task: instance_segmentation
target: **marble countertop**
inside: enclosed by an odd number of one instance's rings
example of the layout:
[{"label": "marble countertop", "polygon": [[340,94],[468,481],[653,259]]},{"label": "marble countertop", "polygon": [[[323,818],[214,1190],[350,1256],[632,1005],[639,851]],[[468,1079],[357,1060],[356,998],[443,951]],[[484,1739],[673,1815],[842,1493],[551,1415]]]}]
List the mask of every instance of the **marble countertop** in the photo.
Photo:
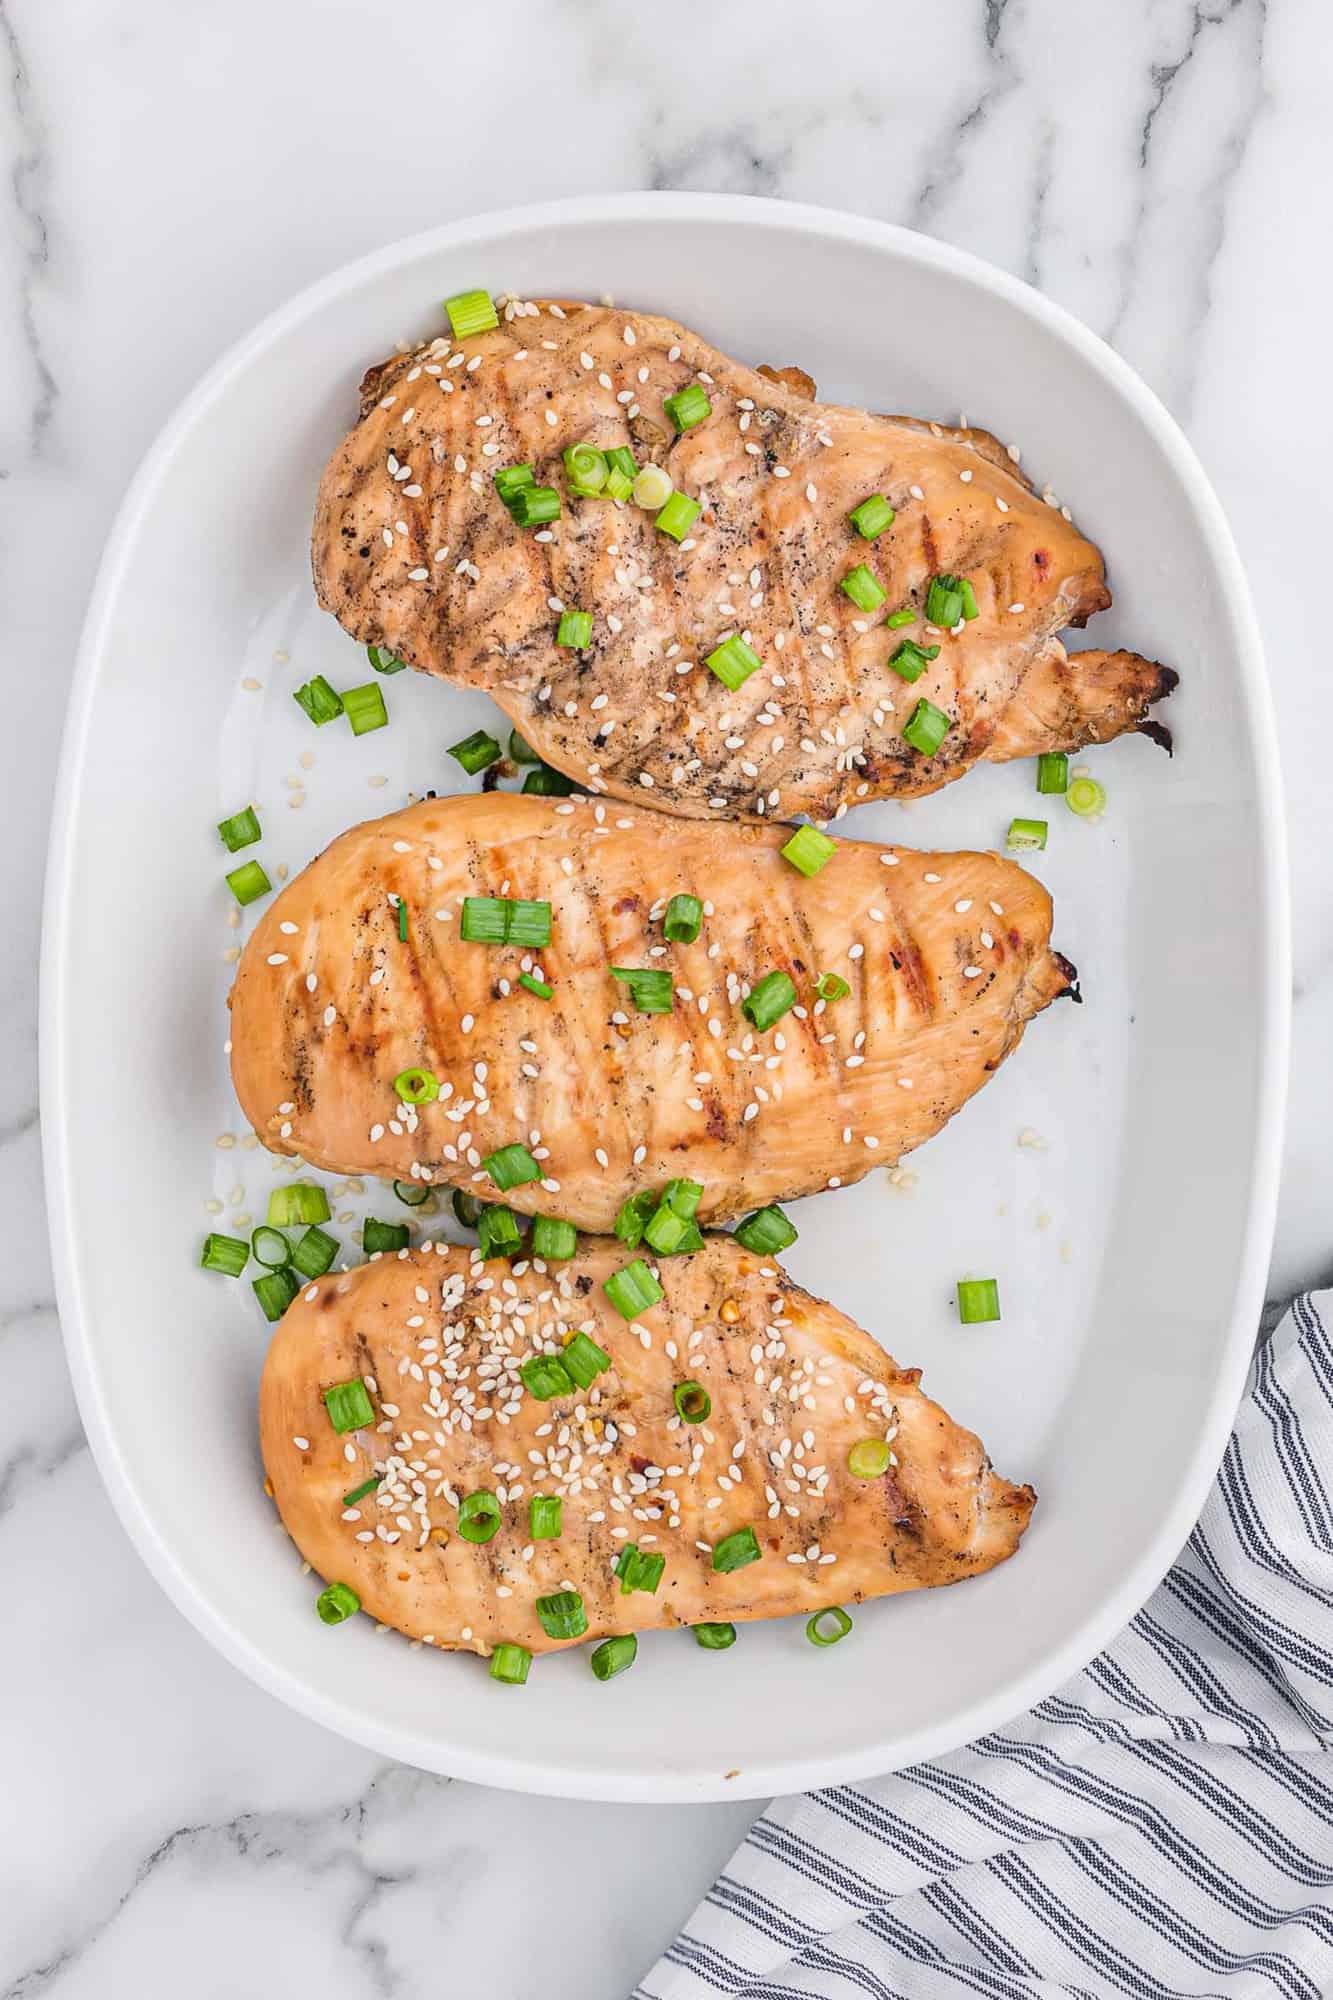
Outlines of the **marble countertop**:
[{"label": "marble countertop", "polygon": [[5,84],[0,123],[9,216],[0,251],[0,551],[10,721],[5,731],[8,941],[0,987],[8,1056],[0,1083],[0,1191],[9,1245],[0,1282],[0,1354],[10,1416],[0,1448],[0,1566],[8,1615],[0,1664],[0,2000],[269,1993],[618,2000],[670,1937],[742,1833],[753,1807],[608,1808],[508,1797],[388,1765],[293,1716],[212,1654],[153,1584],[112,1514],[83,1441],[63,1362],[45,1248],[36,1087],[36,957],[47,811],[78,628],[103,537],[134,464],[180,396],[250,323],[316,276],[386,240],[468,212],[568,193],[661,187],[742,191],[856,209],[938,234],[1019,273],[1078,314],[1140,369],[1186,427],[1228,509],[1261,610],[1282,732],[1294,870],[1296,1077],[1270,1289],[1275,1299],[1330,1275],[1333,1237],[1324,1160],[1333,1076],[1333,802],[1319,727],[1331,714],[1321,606],[1330,418],[1322,396],[1324,199],[1333,157],[1324,81],[1333,58],[1333,13],[1303,0],[911,0],[810,10],[785,0],[686,1],[669,14],[597,0],[445,11],[297,0],[0,0]]}]

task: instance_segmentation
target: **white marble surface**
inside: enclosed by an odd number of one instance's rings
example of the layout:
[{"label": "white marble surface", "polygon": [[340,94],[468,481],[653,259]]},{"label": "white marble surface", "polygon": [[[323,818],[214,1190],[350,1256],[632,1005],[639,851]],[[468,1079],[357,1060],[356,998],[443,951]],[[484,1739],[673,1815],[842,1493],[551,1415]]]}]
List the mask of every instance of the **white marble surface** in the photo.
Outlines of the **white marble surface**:
[{"label": "white marble surface", "polygon": [[[178,398],[236,335],[306,281],[380,242],[455,215],[558,193],[655,186],[750,191],[858,209],[940,234],[1022,274],[1078,313],[1140,368],[1186,425],[1229,510],[1261,607],[1283,735],[1296,889],[1296,1077],[1271,1291],[1277,1298],[1333,1269],[1325,1142],[1333,1093],[1333,797],[1321,727],[1331,710],[1321,599],[1326,585],[1325,200],[1333,172],[1333,15],[1320,0],[837,0],[816,9],[770,0],[635,9],[610,0],[438,9],[334,0],[3,0],[0,123],[7,225],[0,240],[0,610],[6,644],[4,1066],[0,1089],[0,1205],[8,1223],[0,1297],[0,1357],[7,1419],[0,1449],[0,1565],[6,1613],[0,1663],[0,2000],[271,1993],[617,2000],[673,1932],[747,1823],[746,1806],[648,1811],[520,1800],[385,1766],[284,1711],[214,1656],[159,1594],[110,1513],[82,1439],[63,1364],[44,1244],[35,1076],[37,938],[46,816],[77,629],[102,538],[134,463]],[[151,730],[145,737],[145,834],[151,836]]]}]

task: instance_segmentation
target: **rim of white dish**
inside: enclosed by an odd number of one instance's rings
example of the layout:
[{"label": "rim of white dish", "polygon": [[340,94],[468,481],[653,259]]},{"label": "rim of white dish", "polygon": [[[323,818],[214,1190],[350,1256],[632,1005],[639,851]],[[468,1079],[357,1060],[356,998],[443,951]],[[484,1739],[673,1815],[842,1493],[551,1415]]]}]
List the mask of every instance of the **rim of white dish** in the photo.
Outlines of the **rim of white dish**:
[{"label": "rim of white dish", "polygon": [[[294,296],[227,351],[178,407],[145,455],[118,511],[101,561],[82,632],[62,743],[45,885],[40,1010],[42,1124],[48,1216],[60,1322],[81,1418],[99,1470],[122,1522],[155,1577],[190,1622],[251,1679],[307,1716],[381,1754],[476,1783],[560,1796],[665,1803],[768,1796],[871,1777],[954,1750],[1030,1708],[1082,1668],[1137,1612],[1182,1548],[1207,1497],[1243,1387],[1261,1308],[1276,1211],[1285,1111],[1290,1023],[1290,923],[1284,812],[1276,732],[1260,634],[1242,567],[1222,508],[1192,448],[1161,402],[1125,361],[1073,316],[1021,281],[967,252],[898,226],[817,206],[756,197],[644,192],[564,200],[491,212],[406,237],[342,267]],[[165,1545],[104,1415],[88,1279],[66,1191],[71,1145],[64,1080],[71,997],[67,963],[75,901],[71,892],[74,810],[85,762],[97,670],[122,576],[147,504],[195,421],[267,345],[344,294],[406,260],[532,229],[627,219],[741,223],[758,230],[781,228],[888,250],[953,274],[1008,301],[1071,347],[1130,404],[1172,464],[1193,506],[1218,571],[1243,663],[1241,692],[1259,777],[1261,808],[1256,825],[1268,928],[1261,965],[1260,1092],[1242,1270],[1211,1391],[1177,1497],[1152,1541],[1113,1591],[1039,1666],[936,1725],[872,1741],[832,1757],[793,1756],[746,1769],[732,1784],[712,1776],[581,1774],[450,1745],[444,1764],[440,1745],[326,1694],[275,1663],[215,1611]]]}]

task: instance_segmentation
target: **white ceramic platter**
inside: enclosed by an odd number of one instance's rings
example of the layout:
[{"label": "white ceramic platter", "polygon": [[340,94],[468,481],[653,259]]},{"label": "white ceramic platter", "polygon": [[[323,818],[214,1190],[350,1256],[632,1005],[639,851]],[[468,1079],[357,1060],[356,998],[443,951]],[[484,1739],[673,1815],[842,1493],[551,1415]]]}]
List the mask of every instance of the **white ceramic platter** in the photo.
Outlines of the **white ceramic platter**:
[{"label": "white ceramic platter", "polygon": [[[110,541],[88,618],[67,735],[49,880],[44,976],[44,1126],[62,1320],[82,1413],[109,1490],[146,1560],[185,1613],[241,1668],[302,1711],[386,1754],[478,1781],[570,1795],[667,1801],[779,1792],[872,1774],[956,1746],[1047,1694],[1130,1617],[1187,1536],[1218,1460],[1257,1322],[1274,1208],[1286,1050],[1288,958],[1278,773],[1259,640],[1227,526],[1191,452],[1161,407],[1112,352],[1030,289],[941,244],[863,219],[745,199],[640,194],[488,216],[391,247],[306,292],[230,353],[176,415],[140,469]],[[1051,844],[1034,864],[1056,896],[1056,943],[1079,965],[1086,1005],[1053,1007],[982,1096],[910,1163],[913,1187],[885,1176],[798,1205],[793,1274],[861,1320],[1041,1501],[1019,1557],[986,1579],[862,1608],[852,1638],[829,1652],[808,1646],[800,1620],[749,1629],[725,1656],[701,1652],[684,1633],[649,1636],[632,1673],[599,1685],[579,1652],[540,1662],[523,1692],[494,1685],[478,1660],[413,1649],[364,1620],[330,1631],[262,1492],[253,1405],[267,1331],[248,1288],[194,1268],[201,1234],[261,1208],[277,1170],[262,1152],[216,1143],[240,1127],[223,1056],[231,931],[216,820],[253,798],[266,828],[260,858],[295,872],[338,830],[427,790],[468,786],[444,748],[495,715],[487,701],[405,673],[384,682],[392,726],[368,737],[307,724],[290,691],[316,671],[342,686],[369,678],[364,654],[312,602],[306,539],[319,467],[355,411],[359,373],[396,344],[440,329],[442,297],[469,286],[620,299],[677,316],[741,358],[806,366],[827,398],[978,423],[1013,441],[1106,552],[1117,603],[1089,637],[1153,653],[1180,669],[1174,762],[1140,737],[1094,754],[1111,809],[1091,828],[1050,800]],[[1011,815],[1036,811],[1031,765],[982,770],[934,800],[859,809],[840,831],[922,845],[998,847]],[[964,1274],[998,1276],[1004,1319],[977,1329],[956,1324],[951,1287]],[[374,1188],[336,1212],[395,1211]]]}]

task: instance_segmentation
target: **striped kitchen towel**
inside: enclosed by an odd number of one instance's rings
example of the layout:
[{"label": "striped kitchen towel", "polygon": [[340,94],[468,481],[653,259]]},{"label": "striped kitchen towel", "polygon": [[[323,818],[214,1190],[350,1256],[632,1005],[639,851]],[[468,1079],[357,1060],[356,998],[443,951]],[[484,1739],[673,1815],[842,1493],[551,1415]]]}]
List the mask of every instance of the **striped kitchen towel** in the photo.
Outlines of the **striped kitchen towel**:
[{"label": "striped kitchen towel", "polygon": [[963,1995],[1008,2000],[1054,1995],[1316,1999],[1333,1994],[1333,1328],[1333,1291],[1298,1300],[1259,1351],[1216,1484],[1184,1553],[1142,1612],[1085,1671],[1024,1717],[952,1755],[871,1783],[778,1801],[764,1814],[678,1939],[637,1990],[637,2000],[779,2000],[934,2000]]}]

